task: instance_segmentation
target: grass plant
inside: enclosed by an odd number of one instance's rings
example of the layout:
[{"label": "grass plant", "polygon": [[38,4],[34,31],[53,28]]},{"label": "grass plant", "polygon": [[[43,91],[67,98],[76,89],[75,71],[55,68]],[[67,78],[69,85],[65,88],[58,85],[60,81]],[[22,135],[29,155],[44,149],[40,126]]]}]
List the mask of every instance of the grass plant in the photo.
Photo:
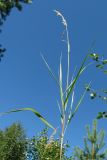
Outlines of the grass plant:
[{"label": "grass plant", "polygon": [[[64,27],[64,31],[66,39],[64,39],[65,44],[66,42],[67,48],[67,55],[66,53],[67,61],[66,77],[66,86],[64,85],[65,83],[63,80],[65,78],[63,74],[62,58],[62,54],[60,57],[59,72],[58,79],[57,77],[53,72],[51,68],[47,62],[43,55],[42,54],[42,58],[45,63],[47,68],[48,68],[49,72],[55,80],[56,81],[59,88],[60,95],[60,102],[58,102],[58,105],[60,113],[61,129],[61,133],[60,138],[61,136],[60,144],[61,142],[60,151],[60,160],[62,160],[62,156],[63,146],[64,138],[66,130],[72,119],[75,115],[78,110],[79,107],[81,103],[82,102],[85,95],[86,91],[84,91],[79,100],[77,104],[73,110],[73,107],[75,91],[74,90],[77,82],[80,76],[90,64],[86,65],[85,64],[85,63],[89,56],[89,54],[85,57],[79,69],[76,74],[76,75],[73,74],[70,81],[70,56],[71,52],[70,47],[70,42],[69,38],[68,25],[66,20],[62,14],[59,11],[55,10],[53,11],[57,14],[56,15],[60,17],[63,25]],[[90,85],[89,83],[88,86]],[[68,113],[69,110],[69,115]]]},{"label": "grass plant", "polygon": [[[82,63],[79,69],[75,71],[74,72],[71,77],[70,68],[71,65],[70,60],[70,56],[71,52],[70,47],[70,42],[68,29],[68,25],[66,20],[62,14],[59,11],[55,10],[54,11],[57,16],[61,18],[62,23],[64,27],[64,33],[66,38],[64,40],[67,46],[67,55],[66,53],[67,62],[66,75],[65,74],[64,76],[63,69],[64,69],[62,65],[62,54],[60,57],[59,72],[58,77],[54,74],[51,68],[47,62],[43,55],[42,54],[42,58],[45,64],[49,71],[49,72],[55,80],[58,86],[60,94],[59,93],[60,101],[59,103],[58,101],[58,105],[60,113],[60,119],[61,125],[60,142],[60,160],[62,160],[63,146],[64,139],[65,133],[68,127],[68,126],[78,110],[78,109],[84,98],[86,91],[85,89],[76,105],[74,106],[75,88],[76,85],[81,75],[90,64],[86,65],[86,62],[89,57],[89,54],[87,54]],[[39,119],[49,127],[53,129],[55,134],[56,130],[55,127],[54,127],[38,112],[33,108],[23,108],[19,109],[15,109],[8,112],[2,113],[1,114],[1,115],[8,114],[15,112],[26,111],[30,111],[34,113]],[[66,79],[66,82],[65,84],[64,79]],[[88,86],[90,85],[89,83]],[[66,78],[64,77],[66,76]]]}]

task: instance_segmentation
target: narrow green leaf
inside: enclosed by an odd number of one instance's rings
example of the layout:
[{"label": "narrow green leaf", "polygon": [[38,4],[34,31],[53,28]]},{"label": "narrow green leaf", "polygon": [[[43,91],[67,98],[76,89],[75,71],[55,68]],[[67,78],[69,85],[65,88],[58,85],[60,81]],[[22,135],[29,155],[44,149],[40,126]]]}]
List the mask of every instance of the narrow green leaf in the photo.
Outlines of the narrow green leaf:
[{"label": "narrow green leaf", "polygon": [[51,69],[43,55],[41,53],[41,56],[49,72],[52,77],[54,78],[58,85],[59,87],[59,83],[55,75]]},{"label": "narrow green leaf", "polygon": [[64,102],[64,106],[66,106],[66,104],[70,96],[71,92],[72,92],[77,81],[80,76],[85,69],[84,65],[89,55],[87,55],[83,61],[83,62],[75,78],[71,84],[71,86],[69,88],[66,98]]},{"label": "narrow green leaf", "polygon": [[70,116],[68,122],[69,124],[71,120],[75,115],[79,108],[79,107],[83,100],[86,93],[86,90],[85,90],[77,104],[74,111]]},{"label": "narrow green leaf", "polygon": [[47,122],[43,116],[33,108],[22,108],[20,109],[15,109],[7,112],[1,113],[1,115],[5,114],[9,114],[15,112],[26,111],[30,111],[34,113],[39,119],[49,127],[53,129],[55,129],[51,124]]},{"label": "narrow green leaf", "polygon": [[57,99],[57,103],[60,114],[62,114],[61,111],[61,107]]},{"label": "narrow green leaf", "polygon": [[70,122],[72,117],[72,114],[71,109],[70,111],[67,122],[67,127]]}]

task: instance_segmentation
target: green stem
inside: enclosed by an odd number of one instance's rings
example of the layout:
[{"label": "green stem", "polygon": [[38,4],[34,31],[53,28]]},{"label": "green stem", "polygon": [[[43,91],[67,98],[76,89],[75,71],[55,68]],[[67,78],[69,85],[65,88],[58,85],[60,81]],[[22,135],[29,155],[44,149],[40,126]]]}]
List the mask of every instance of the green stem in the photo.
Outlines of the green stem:
[{"label": "green stem", "polygon": [[64,112],[62,123],[62,129],[61,134],[61,138],[60,151],[60,160],[62,160],[63,147],[64,136],[65,124],[65,114]]},{"label": "green stem", "polygon": [[92,145],[92,160],[95,160],[95,153],[94,142]]}]

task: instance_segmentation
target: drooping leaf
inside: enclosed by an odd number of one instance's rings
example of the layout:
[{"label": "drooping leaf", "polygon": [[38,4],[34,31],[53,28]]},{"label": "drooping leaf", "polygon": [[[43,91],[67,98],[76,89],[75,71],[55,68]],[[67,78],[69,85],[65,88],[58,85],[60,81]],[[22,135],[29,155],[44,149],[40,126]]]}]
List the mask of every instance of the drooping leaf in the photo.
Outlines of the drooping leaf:
[{"label": "drooping leaf", "polygon": [[5,114],[9,114],[15,112],[27,111],[31,111],[32,112],[44,123],[49,127],[53,129],[56,129],[48,122],[47,122],[45,118],[38,112],[33,108],[23,108],[19,109],[15,109],[7,112],[1,113],[1,115]]}]

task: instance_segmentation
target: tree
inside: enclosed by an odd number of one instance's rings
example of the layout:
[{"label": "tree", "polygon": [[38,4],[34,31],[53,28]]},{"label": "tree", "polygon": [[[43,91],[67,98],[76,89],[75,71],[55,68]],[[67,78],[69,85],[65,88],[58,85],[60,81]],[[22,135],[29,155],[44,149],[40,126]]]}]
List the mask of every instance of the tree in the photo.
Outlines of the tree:
[{"label": "tree", "polygon": [[[17,8],[20,12],[22,9],[22,5],[23,3],[28,4],[32,2],[32,0],[0,0],[0,26],[2,26],[7,17],[8,16],[9,16],[13,8]],[[1,59],[4,55],[4,52],[7,50],[1,46],[3,45],[0,45],[0,61]],[[0,27],[0,31],[1,33],[1,29]]]},{"label": "tree", "polygon": [[14,123],[14,124],[4,130],[0,130],[0,159],[3,160],[25,160],[26,149],[27,147],[26,139],[24,131],[22,126],[18,123]]},{"label": "tree", "polygon": [[[58,139],[55,140],[53,137],[53,136],[50,138],[48,138],[48,129],[46,128],[39,134],[40,135],[33,138],[30,141],[29,139],[28,145],[27,156],[27,160],[59,160],[60,158],[60,140]],[[69,158],[68,158],[64,155],[66,150],[68,146],[69,145],[63,145],[63,153],[62,160],[69,160]]]},{"label": "tree", "polygon": [[74,160],[76,159],[77,160],[106,160],[107,158],[107,150],[103,150],[102,152],[102,150],[105,145],[104,139],[105,135],[105,132],[102,130],[98,132],[97,129],[97,123],[96,119],[93,123],[93,127],[91,132],[90,129],[90,127],[88,126],[86,127],[87,131],[87,136],[88,137],[84,138],[84,149],[82,149],[78,147],[75,148],[74,153]]},{"label": "tree", "polygon": [[17,8],[20,12],[22,9],[22,4],[25,3],[27,4],[32,2],[32,0],[0,0],[0,25],[2,25],[4,21],[5,21],[7,16],[9,15],[13,8]]}]

